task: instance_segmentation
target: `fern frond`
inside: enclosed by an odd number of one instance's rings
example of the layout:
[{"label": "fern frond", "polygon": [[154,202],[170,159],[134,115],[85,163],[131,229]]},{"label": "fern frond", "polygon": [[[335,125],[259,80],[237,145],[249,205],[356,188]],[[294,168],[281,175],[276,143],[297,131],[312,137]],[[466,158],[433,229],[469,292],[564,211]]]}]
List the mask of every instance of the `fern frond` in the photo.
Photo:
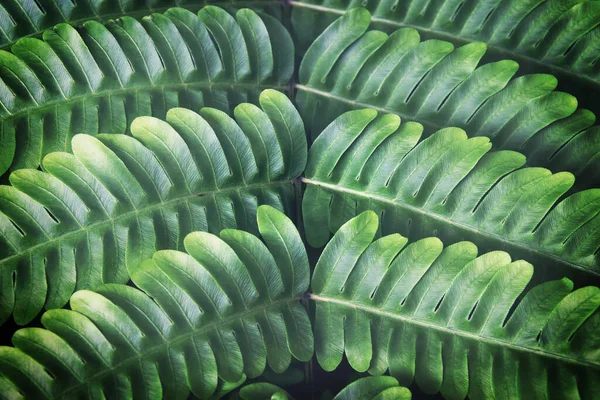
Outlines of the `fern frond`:
[{"label": "fern frond", "polygon": [[0,174],[8,169],[37,168],[43,156],[55,151],[69,151],[72,134],[126,133],[130,123],[136,116],[147,115],[164,118],[167,110],[174,107],[184,107],[196,110],[203,106],[210,106],[228,112],[239,103],[256,100],[262,89],[285,86],[293,73],[293,44],[287,30],[271,16],[258,14],[248,9],[239,10],[234,17],[218,7],[209,6],[201,9],[197,16],[186,10],[173,8],[162,14],[153,14],[138,21],[129,16],[103,24],[88,20],[79,31],[67,24],[59,24],[54,29],[45,31],[43,40],[30,38],[21,39],[12,48],[12,53],[0,51]]},{"label": "fern frond", "polygon": [[559,78],[561,90],[567,90],[577,96],[585,107],[593,107],[594,112],[600,111],[595,95],[600,89],[600,66],[598,62],[600,43],[600,3],[592,0],[572,1],[539,0],[531,1],[518,0],[502,1],[468,2],[461,0],[420,1],[416,0],[403,1],[391,0],[298,0],[292,2],[292,24],[297,45],[301,54],[323,30],[340,15],[355,7],[364,7],[373,14],[372,27],[389,33],[399,28],[410,28],[416,30],[428,39],[447,41],[459,46],[475,42],[487,42],[489,50],[486,58],[491,61],[505,59],[516,60],[524,73],[549,73]]},{"label": "fern frond", "polygon": [[306,140],[300,116],[285,95],[273,90],[266,90],[260,96],[261,109],[247,102],[234,108],[236,121],[217,109],[203,108],[199,114],[180,108],[168,110],[165,122],[152,117],[136,118],[130,128],[133,136],[106,134],[96,136],[78,135],[72,139],[73,154],[53,153],[45,157],[43,164],[45,172],[25,169],[13,172],[9,178],[13,186],[0,186],[0,321],[4,322],[12,312],[18,325],[28,323],[44,306],[49,309],[63,307],[75,289],[92,289],[103,283],[125,283],[128,279],[127,266],[134,266],[157,250],[181,248],[184,236],[193,231],[206,231],[217,233],[226,228],[237,228],[256,233],[255,209],[261,204],[270,204],[293,215],[295,211],[292,181],[303,171],[306,161]]},{"label": "fern frond", "polygon": [[413,28],[400,29],[388,35],[379,31],[367,31],[370,19],[369,14],[365,9],[359,8],[350,11],[331,25],[313,44],[305,55],[300,68],[298,91],[296,99],[308,129],[314,137],[341,113],[352,109],[368,107],[399,115],[404,119],[424,124],[426,136],[445,127],[453,126],[465,129],[470,136],[488,136],[496,149],[508,149],[523,152],[528,158],[528,164],[550,168],[554,171],[570,171],[578,177],[578,186],[595,187],[600,184],[600,128],[594,125],[595,115],[586,109],[577,109],[577,99],[569,94],[556,91],[557,81],[552,75],[537,74],[515,77],[519,65],[510,59],[478,65],[486,53],[487,46],[479,41],[456,48],[449,42],[438,40],[420,41],[419,33]]},{"label": "fern frond", "polygon": [[[406,388],[398,386],[398,381],[392,377],[386,376],[375,376],[361,378],[350,384],[337,394],[332,400],[408,400],[412,399],[411,392]],[[243,387],[238,394],[242,400],[293,400],[292,396],[284,390],[270,383],[254,383]]]},{"label": "fern frond", "polygon": [[127,16],[136,18],[145,16],[153,12],[163,12],[172,7],[181,7],[196,12],[202,7],[211,4],[226,8],[232,7],[237,8],[258,8],[281,20],[281,3],[276,0],[178,0],[174,1],[162,0],[102,0],[98,1],[86,0],[4,0],[0,6],[0,49],[7,49],[19,39],[25,37],[36,37],[41,35],[44,30],[52,28],[55,24],[66,23],[76,26],[90,20],[95,20],[102,22],[112,18]]},{"label": "fern frond", "polygon": [[489,152],[492,146],[487,137],[468,138],[465,132],[458,128],[445,128],[418,143],[423,127],[413,122],[400,124],[400,118],[392,114],[379,115],[375,109],[365,109],[347,112],[334,121],[317,139],[310,149],[304,181],[307,186],[303,200],[304,225],[308,242],[315,247],[323,246],[334,232],[348,220],[365,210],[373,210],[381,216],[381,234],[398,232],[412,239],[438,235],[444,241],[468,240],[485,250],[504,249],[512,255],[538,265],[539,278],[544,280],[569,276],[579,284],[600,277],[600,188],[581,191],[560,200],[574,183],[573,175],[566,172],[552,173],[544,168],[521,168],[525,162],[525,156],[512,151]]},{"label": "fern frond", "polygon": [[478,248],[470,242],[459,242],[444,248],[441,241],[433,236],[407,245],[407,240],[397,233],[374,240],[378,227],[378,217],[373,211],[366,211],[342,226],[324,250],[317,264],[312,278],[310,299],[316,302],[315,331],[315,349],[318,362],[327,371],[334,370],[345,354],[351,366],[358,371],[382,374],[387,370],[403,384],[408,385],[414,380],[427,393],[441,392],[446,399],[484,399],[593,398],[597,395],[600,375],[600,354],[598,350],[598,334],[600,289],[590,286],[573,291],[573,283],[567,279],[546,282],[529,290],[518,304],[514,304],[532,278],[533,267],[525,261],[512,261],[507,252],[495,251],[478,256]]},{"label": "fern frond", "polygon": [[0,347],[1,397],[23,396],[27,398],[85,398],[186,399],[190,392],[204,399],[216,390],[219,377],[228,382],[237,382],[245,375],[252,377],[259,375],[267,364],[276,371],[283,371],[290,363],[292,355],[302,361],[308,361],[313,355],[313,340],[310,321],[299,299],[309,285],[309,264],[301,238],[293,224],[284,214],[268,206],[258,208],[258,228],[266,244],[248,232],[226,229],[219,236],[197,231],[186,236],[184,242],[186,253],[170,250],[160,251],[130,270],[132,281],[141,289],[115,284],[101,286],[94,291],[78,291],[70,299],[71,310],[50,310],[42,316],[44,328],[27,328],[17,331],[13,337],[14,347]]}]

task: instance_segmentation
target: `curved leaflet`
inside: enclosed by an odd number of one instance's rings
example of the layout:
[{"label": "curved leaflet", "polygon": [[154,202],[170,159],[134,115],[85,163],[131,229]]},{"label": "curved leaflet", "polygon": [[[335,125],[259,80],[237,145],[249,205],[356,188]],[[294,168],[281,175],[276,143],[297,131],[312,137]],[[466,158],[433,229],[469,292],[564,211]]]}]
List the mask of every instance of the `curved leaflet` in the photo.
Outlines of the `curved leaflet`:
[{"label": "curved leaflet", "polygon": [[577,96],[585,107],[593,107],[594,113],[599,111],[595,95],[600,88],[600,66],[598,62],[600,42],[600,4],[593,0],[558,1],[554,0],[513,0],[507,1],[495,0],[480,2],[476,1],[448,0],[423,2],[416,0],[401,1],[393,0],[300,0],[292,2],[292,23],[298,49],[302,54],[326,27],[341,15],[357,7],[364,7],[373,15],[372,27],[389,33],[399,28],[414,28],[427,39],[443,40],[459,46],[475,42],[486,42],[489,48],[486,58],[490,61],[509,59],[517,61],[524,73],[548,73],[558,77],[560,88]]},{"label": "curved leaflet", "polygon": [[424,392],[432,394],[439,392],[447,399],[472,399],[593,398],[597,392],[600,372],[597,329],[599,321],[600,289],[590,286],[573,291],[573,283],[567,279],[546,282],[523,292],[533,275],[533,267],[525,261],[512,261],[507,252],[495,251],[479,255],[477,247],[469,242],[459,242],[446,247],[436,237],[427,238],[408,244],[404,236],[394,234],[375,239],[378,228],[378,216],[371,211],[366,211],[342,226],[322,253],[312,277],[310,299],[316,302],[315,331],[315,348],[317,360],[329,372],[338,366],[344,354],[355,370],[378,375],[387,371],[404,386],[415,381]]},{"label": "curved leaflet", "polygon": [[55,24],[66,23],[76,26],[90,20],[104,21],[108,19],[124,16],[142,17],[152,12],[163,12],[174,6],[183,7],[192,11],[196,11],[207,4],[211,4],[224,7],[258,7],[281,20],[281,3],[276,0],[248,0],[232,2],[228,0],[175,1],[165,0],[102,0],[98,1],[86,0],[73,1],[69,0],[4,0],[0,7],[0,49],[9,47],[22,37],[35,37],[41,35],[44,30],[52,28]]},{"label": "curved leaflet", "polygon": [[495,148],[519,151],[526,155],[530,165],[541,166],[557,171],[570,171],[578,177],[578,185],[582,187],[596,187],[600,182],[600,128],[594,125],[595,115],[587,109],[577,109],[577,99],[567,93],[556,91],[557,78],[546,74],[516,75],[519,65],[511,60],[504,59],[494,62],[480,63],[487,53],[487,46],[479,41],[456,48],[449,42],[435,39],[422,41],[418,32],[411,28],[404,28],[388,34],[378,31],[367,31],[371,17],[366,10],[359,8],[350,11],[333,23],[311,46],[305,55],[300,68],[296,100],[313,140],[331,122],[345,111],[367,107],[398,115],[404,119],[421,123],[427,135],[446,127],[461,127],[470,137],[488,136]]},{"label": "curved leaflet", "polygon": [[[101,285],[95,291],[79,290],[70,299],[71,310],[50,310],[41,317],[44,328],[27,328],[17,331],[13,337],[14,347],[0,347],[0,395],[4,398],[87,398],[186,399],[191,394],[205,399],[218,389],[221,394],[236,386],[247,376],[252,378],[261,374],[267,364],[279,373],[289,366],[292,356],[306,362],[313,356],[313,341],[310,321],[299,300],[309,283],[308,259],[299,235],[291,221],[280,212],[268,206],[258,208],[258,227],[266,243],[246,232],[230,229],[223,230],[219,236],[203,232],[195,232],[184,237],[185,252],[163,250],[129,270],[133,282],[140,289],[118,284]],[[277,255],[283,247],[296,255],[293,265]],[[219,378],[226,382],[220,389]]]},{"label": "curved leaflet", "polygon": [[37,168],[46,154],[56,151],[69,151],[72,136],[78,133],[129,133],[128,128],[135,117],[149,114],[162,119],[170,108],[181,107],[197,110],[205,105],[229,112],[238,104],[256,100],[263,89],[285,87],[293,72],[293,44],[287,30],[271,16],[258,14],[248,9],[238,10],[234,17],[221,8],[208,6],[201,9],[197,16],[185,9],[173,8],[162,14],[153,14],[138,20],[127,16],[102,24],[96,21],[85,22],[80,30],[65,23],[44,32],[43,39],[24,38],[12,46],[12,52],[0,51],[0,174],[8,169]]},{"label": "curved leaflet", "polygon": [[28,323],[43,308],[61,308],[76,289],[92,289],[103,283],[125,283],[129,278],[126,267],[134,266],[157,250],[181,248],[183,239],[189,232],[202,230],[217,233],[226,228],[239,228],[256,233],[256,208],[261,204],[270,204],[292,215],[295,211],[292,181],[304,168],[306,161],[306,140],[301,119],[285,94],[266,89],[259,98],[262,109],[247,103],[235,107],[235,120],[214,108],[202,108],[199,113],[180,108],[168,110],[165,121],[150,117],[138,117],[131,125],[131,135],[78,135],[73,138],[73,153],[52,153],[43,159],[44,172],[25,169],[11,173],[11,186],[0,186],[0,319],[3,323],[12,313],[18,325]]},{"label": "curved leaflet", "polygon": [[551,173],[547,168],[523,167],[526,157],[513,151],[490,151],[492,145],[487,137],[468,138],[463,130],[456,128],[443,129],[421,141],[422,125],[412,122],[400,124],[399,116],[389,114],[379,115],[373,108],[346,112],[328,126],[312,145],[303,181],[307,184],[303,200],[303,219],[308,242],[315,247],[324,246],[330,235],[351,218],[366,210],[373,210],[381,217],[381,234],[398,232],[413,239],[436,235],[448,242],[468,240],[485,250],[505,249],[510,254],[538,265],[536,281],[568,276],[580,285],[600,276],[600,189],[590,189],[567,195],[574,182],[574,176],[567,172]]}]

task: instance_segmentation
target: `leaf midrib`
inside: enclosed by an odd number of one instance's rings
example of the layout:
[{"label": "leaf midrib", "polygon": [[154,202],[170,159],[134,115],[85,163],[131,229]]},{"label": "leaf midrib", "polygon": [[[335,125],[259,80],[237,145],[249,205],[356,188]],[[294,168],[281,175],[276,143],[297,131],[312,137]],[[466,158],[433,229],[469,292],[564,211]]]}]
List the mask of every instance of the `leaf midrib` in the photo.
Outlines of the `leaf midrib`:
[{"label": "leaf midrib", "polygon": [[303,297],[294,297],[281,299],[265,304],[259,304],[257,307],[246,309],[242,312],[236,313],[224,319],[219,319],[194,330],[177,336],[170,340],[166,340],[147,349],[147,350],[140,352],[133,356],[119,362],[111,368],[107,368],[102,371],[88,377],[86,377],[86,381],[73,386],[62,392],[57,394],[56,398],[64,398],[65,395],[98,380],[114,371],[150,356],[172,346],[175,346],[193,337],[204,333],[223,325],[226,325],[243,318],[260,312],[265,312],[270,308],[282,304],[301,300]]},{"label": "leaf midrib", "polygon": [[[545,63],[538,59],[530,57],[525,54],[510,51],[509,49],[492,44],[484,40],[477,40],[462,36],[456,36],[443,31],[428,28],[418,25],[403,23],[383,18],[371,17],[371,23],[378,23],[393,26],[399,28],[412,28],[420,32],[425,32],[452,43],[466,44],[476,42],[484,42],[489,50],[500,55],[500,56],[512,59],[519,63],[524,62],[535,65],[536,70],[548,70],[553,71],[552,74],[558,73],[573,81],[582,81],[586,85],[600,86],[599,82],[583,74],[577,74],[554,63]],[[313,9],[323,12],[339,15],[344,15],[348,10],[340,10],[328,7],[304,3],[305,2],[292,0],[288,2],[294,7]]]},{"label": "leaf midrib", "polygon": [[122,87],[117,89],[112,89],[104,90],[92,93],[85,93],[74,96],[42,103],[24,108],[16,112],[0,117],[0,121],[16,118],[56,106],[56,105],[74,103],[84,99],[99,98],[132,92],[159,90],[162,91],[177,88],[202,88],[206,89],[221,88],[256,88],[260,90],[265,89],[274,89],[283,91],[287,91],[288,86],[281,86],[276,83],[270,84],[266,83],[260,84],[250,81],[246,83],[219,81],[215,82],[211,81],[206,81],[202,82],[182,82],[163,84],[151,84],[138,82],[131,86]]},{"label": "leaf midrib", "polygon": [[20,252],[0,260],[0,269],[9,262],[13,260],[40,249],[51,246],[56,243],[82,234],[88,231],[104,227],[102,226],[112,225],[118,221],[127,219],[137,215],[168,207],[169,205],[181,202],[186,202],[192,198],[211,196],[216,197],[224,193],[246,190],[270,186],[275,186],[294,183],[292,179],[281,180],[269,182],[263,182],[245,185],[234,186],[221,189],[216,189],[212,191],[195,193],[159,202],[123,213],[116,216],[107,218],[89,225],[86,225],[76,230],[70,231],[44,242],[30,247]]},{"label": "leaf midrib", "polygon": [[429,322],[386,311],[373,307],[357,304],[350,301],[308,293],[305,297],[315,302],[332,303],[359,310],[379,316],[415,325],[429,329],[439,331],[449,335],[462,337],[480,343],[484,343],[516,351],[534,354],[538,356],[549,358],[583,367],[590,367],[596,369],[600,369],[600,365],[594,363],[589,361],[571,358],[563,355],[529,347],[522,346],[508,341],[502,340],[487,336],[480,335],[449,327],[442,326]]},{"label": "leaf midrib", "polygon": [[331,190],[352,195],[371,199],[383,203],[391,204],[399,208],[403,208],[446,224],[457,227],[463,230],[470,231],[480,236],[500,242],[508,247],[516,247],[526,252],[533,253],[541,257],[553,260],[554,262],[592,275],[596,278],[600,277],[600,272],[584,267],[564,259],[560,258],[553,254],[536,247],[530,247],[516,241],[508,240],[500,235],[480,230],[472,226],[464,224],[438,214],[432,213],[417,207],[391,199],[371,193],[364,192],[320,181],[303,177],[299,179],[306,184],[318,186]]},{"label": "leaf midrib", "polygon": [[294,88],[298,90],[315,94],[319,96],[329,98],[344,103],[348,104],[355,108],[369,108],[387,114],[394,114],[400,116],[402,120],[417,121],[422,125],[429,127],[434,131],[437,131],[448,126],[433,123],[427,118],[420,118],[416,115],[412,115],[388,108],[375,105],[343,97],[333,93],[324,91],[308,86],[300,84],[295,84]]}]

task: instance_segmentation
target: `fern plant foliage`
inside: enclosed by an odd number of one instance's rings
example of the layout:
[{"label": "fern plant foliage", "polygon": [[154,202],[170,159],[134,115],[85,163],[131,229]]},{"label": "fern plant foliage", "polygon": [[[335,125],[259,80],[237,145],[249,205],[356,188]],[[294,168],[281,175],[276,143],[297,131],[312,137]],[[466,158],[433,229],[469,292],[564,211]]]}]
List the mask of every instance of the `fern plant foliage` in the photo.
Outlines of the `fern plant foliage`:
[{"label": "fern plant foliage", "polygon": [[402,1],[392,0],[292,0],[293,7],[292,22],[298,48],[302,53],[322,31],[341,14],[356,7],[364,7],[373,14],[373,28],[387,32],[406,27],[415,29],[428,39],[449,41],[459,46],[475,42],[486,42],[489,46],[488,60],[510,59],[516,61],[526,73],[544,72],[557,76],[563,89],[573,91],[586,107],[594,107],[594,111],[599,111],[595,94],[600,88],[600,67],[598,63],[600,43],[600,5],[594,0],[566,1],[540,0],[534,1],[512,0],[508,1],[494,0],[485,2],[453,0],[423,2],[416,0]]},{"label": "fern plant foliage", "polygon": [[26,324],[43,308],[61,308],[76,289],[92,289],[103,283],[125,283],[129,278],[127,267],[135,266],[158,249],[180,249],[185,235],[193,231],[207,231],[217,233],[226,228],[237,228],[256,233],[256,208],[261,204],[269,204],[290,214],[295,213],[293,179],[300,175],[306,163],[306,138],[299,114],[284,93],[266,89],[260,96],[261,109],[247,102],[235,108],[235,121],[223,112],[212,108],[204,108],[198,113],[182,108],[169,109],[165,121],[150,117],[138,117],[131,125],[132,136],[108,134],[74,136],[72,143],[73,153],[51,153],[43,161],[44,172],[28,169],[17,170],[10,175],[11,186],[0,186],[0,319],[3,323],[12,313],[17,324]]},{"label": "fern plant foliage", "polygon": [[186,236],[184,242],[186,252],[163,250],[129,270],[133,282],[140,289],[118,284],[102,285],[95,291],[79,290],[70,300],[71,310],[49,310],[42,317],[43,328],[23,328],[13,336],[14,347],[0,347],[0,394],[6,398],[20,397],[44,399],[57,398],[85,398],[186,399],[190,393],[204,399],[216,390],[219,378],[231,382],[261,374],[267,364],[275,371],[283,371],[289,366],[292,355],[302,361],[310,359],[313,353],[313,340],[310,321],[299,300],[309,285],[309,265],[302,241],[292,222],[282,213],[268,206],[258,208],[258,228],[265,242],[244,231],[225,228],[219,236],[197,231]]},{"label": "fern plant foliage", "polygon": [[[373,376],[361,378],[351,383],[336,395],[332,400],[410,400],[412,397],[410,390],[404,387],[399,386],[398,382],[395,378],[388,376]],[[242,388],[239,392],[239,397],[243,400],[293,400],[293,398],[289,393],[273,384],[260,382],[247,385]]]},{"label": "fern plant foliage", "polygon": [[477,247],[471,242],[459,242],[446,247],[436,237],[426,238],[407,245],[407,239],[396,233],[374,240],[379,227],[377,214],[365,211],[342,226],[325,248],[314,270],[309,298],[316,303],[315,330],[315,348],[317,360],[328,372],[338,366],[344,355],[354,369],[378,375],[387,371],[402,384],[409,385],[414,379],[426,393],[441,392],[446,399],[518,399],[591,399],[597,397],[600,381],[600,354],[598,348],[600,289],[590,286],[572,291],[573,285],[567,278],[545,282],[522,294],[532,276],[533,267],[525,261],[512,261],[507,252],[495,251],[479,255]]},{"label": "fern plant foliage", "polygon": [[379,114],[374,108],[347,112],[331,123],[315,141],[310,150],[304,180],[307,186],[303,198],[303,217],[307,240],[312,246],[320,247],[348,220],[366,210],[373,210],[382,217],[380,233],[386,234],[398,232],[413,239],[436,235],[448,241],[471,240],[483,249],[506,249],[512,256],[521,257],[539,266],[540,280],[568,276],[580,283],[590,279],[598,280],[600,272],[600,189],[587,189],[562,198],[574,183],[574,176],[567,172],[552,173],[546,169],[536,167],[522,168],[526,158],[519,153],[506,150],[492,153],[490,140],[485,137],[468,138],[465,132],[458,128],[444,128],[419,143],[423,127],[415,122],[400,123],[400,118],[392,114]]},{"label": "fern plant foliage", "polygon": [[0,399],[188,399],[291,399],[297,395],[286,382],[313,381],[312,356],[327,373],[346,363],[362,377],[346,387],[333,400],[411,399],[409,387],[450,399],[592,399],[600,393],[600,130],[595,123],[595,97],[600,89],[600,1],[585,0],[425,1],[411,0],[3,0],[0,5],[0,181],[0,240],[0,326],[12,318],[17,325],[33,324],[12,335],[12,346],[0,346]]},{"label": "fern plant foliage", "polygon": [[[105,283],[93,291],[79,290],[70,299],[71,310],[48,310],[41,319],[44,328],[22,328],[13,337],[14,347],[0,347],[0,394],[7,398],[115,398],[185,398],[190,393],[205,399],[216,391],[223,394],[248,377],[257,377],[267,365],[277,373],[286,370],[292,357],[308,361],[315,350],[318,362],[327,372],[336,368],[345,356],[353,369],[379,376],[388,370],[392,376],[360,379],[339,393],[337,399],[410,399],[410,392],[397,384],[411,385],[413,378],[426,393],[441,392],[447,399],[477,398],[592,398],[598,389],[600,370],[597,330],[600,319],[600,288],[589,286],[574,290],[570,279],[548,281],[522,293],[532,277],[533,267],[525,261],[513,261],[506,251],[494,251],[480,255],[472,242],[460,242],[444,247],[439,238],[429,237],[412,243],[397,233],[376,239],[379,217],[372,211],[365,211],[342,226],[325,248],[316,265],[308,293],[309,263],[299,232],[288,217],[266,204],[257,210],[258,229],[263,241],[244,231],[226,228],[218,235],[194,231],[184,239],[185,252],[163,249],[128,271],[136,287]],[[270,384],[258,383],[240,389],[241,399],[288,399],[290,394]],[[298,301],[302,299],[315,303],[314,339],[306,309]]]},{"label": "fern plant foliage", "polygon": [[236,104],[256,100],[262,89],[285,86],[293,73],[293,45],[289,33],[275,18],[246,9],[238,10],[234,17],[221,8],[209,6],[201,9],[197,16],[185,9],[173,8],[162,14],[151,14],[140,21],[128,16],[102,24],[96,21],[85,22],[79,30],[67,24],[60,24],[44,32],[43,39],[23,38],[13,45],[10,52],[0,51],[0,174],[9,169],[36,168],[46,154],[56,151],[69,151],[73,134],[126,133],[131,122],[137,116],[151,115],[163,119],[168,109],[179,106],[197,110],[204,105],[230,112]]},{"label": "fern plant foliage", "polygon": [[403,118],[421,123],[427,135],[445,127],[462,127],[471,136],[488,136],[496,149],[508,149],[520,151],[527,155],[529,164],[549,167],[556,171],[568,170],[578,176],[578,184],[587,187],[600,184],[600,129],[594,125],[595,115],[587,109],[577,109],[577,99],[570,94],[556,91],[557,79],[552,75],[534,74],[515,77],[519,66],[515,61],[506,59],[477,66],[486,53],[487,45],[478,41],[455,48],[450,42],[434,39],[421,42],[419,32],[412,28],[403,28],[388,35],[380,31],[368,30],[371,15],[363,7],[351,10],[338,19],[317,38],[304,56],[300,69],[296,100],[313,138],[344,111],[367,107],[399,115]]},{"label": "fern plant foliage", "polygon": [[33,37],[41,35],[45,29],[51,29],[55,24],[66,23],[76,26],[89,20],[97,20],[101,22],[110,18],[125,16],[142,17],[157,11],[162,12],[174,6],[182,7],[196,11],[201,7],[209,4],[220,5],[225,7],[232,6],[237,8],[246,7],[259,7],[261,11],[265,11],[281,20],[281,3],[276,0],[239,0],[235,1],[225,0],[203,0],[199,1],[187,0],[168,1],[164,0],[104,0],[96,1],[86,0],[82,1],[62,0],[4,0],[0,7],[0,49],[7,49],[19,39],[23,37]]},{"label": "fern plant foliage", "polygon": [[445,127],[462,127],[471,136],[488,136],[496,149],[509,149],[523,152],[528,158],[528,164],[549,167],[556,171],[569,170],[579,177],[578,184],[588,187],[600,184],[600,129],[594,125],[595,117],[589,110],[577,109],[577,99],[569,94],[556,91],[557,79],[551,75],[537,74],[514,77],[519,65],[511,60],[502,60],[477,66],[486,52],[487,45],[478,41],[456,48],[449,42],[438,40],[420,41],[419,32],[411,28],[403,28],[388,35],[379,31],[367,31],[371,19],[367,10],[357,7],[335,21],[311,46],[303,59],[300,68],[297,102],[313,138],[344,111],[366,107],[397,114],[403,118],[421,123],[427,135]]}]

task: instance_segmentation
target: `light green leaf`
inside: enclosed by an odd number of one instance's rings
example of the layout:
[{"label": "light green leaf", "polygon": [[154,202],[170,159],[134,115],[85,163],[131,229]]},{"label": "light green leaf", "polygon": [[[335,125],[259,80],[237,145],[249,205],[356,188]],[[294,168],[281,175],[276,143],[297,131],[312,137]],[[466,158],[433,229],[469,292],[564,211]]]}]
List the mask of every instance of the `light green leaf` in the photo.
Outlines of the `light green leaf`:
[{"label": "light green leaf", "polygon": [[[449,243],[468,239],[484,250],[504,249],[514,257],[520,257],[538,266],[535,280],[539,282],[568,276],[579,285],[597,281],[600,271],[600,189],[590,189],[568,195],[575,178],[568,172],[553,173],[543,168],[521,168],[525,162],[525,156],[512,151],[491,152],[491,142],[485,137],[468,138],[463,130],[456,128],[444,128],[418,143],[422,130],[421,125],[411,122],[401,124],[397,116],[386,114],[379,115],[373,108],[344,113],[327,127],[312,145],[303,183],[307,184],[303,199],[304,227],[308,243],[319,248],[347,221],[366,210],[373,210],[382,219],[377,235],[397,232],[413,239],[435,236]],[[325,282],[317,269],[313,282],[320,291]],[[355,251],[362,252],[362,243]],[[354,232],[348,234],[359,240]]]},{"label": "light green leaf", "polygon": [[[94,291],[82,290],[75,293],[70,300],[71,310],[50,310],[41,317],[44,328],[27,328],[17,331],[13,338],[14,347],[0,347],[0,365],[2,397],[17,395],[29,398],[88,398],[185,399],[191,394],[206,399],[217,391],[222,395],[240,385],[246,377],[253,378],[261,374],[268,363],[273,370],[285,370],[289,365],[272,364],[280,361],[282,349],[302,361],[308,361],[313,354],[311,325],[305,309],[299,303],[301,296],[293,296],[261,282],[259,274],[245,263],[247,258],[260,257],[267,249],[258,238],[240,252],[236,246],[230,247],[224,240],[235,241],[237,235],[251,235],[241,231],[225,230],[221,238],[205,232],[193,232],[184,239],[186,253],[172,250],[157,251],[152,257],[130,269],[131,279],[138,288],[116,284],[101,285]],[[258,208],[259,219],[265,214],[276,215],[283,227],[290,228],[291,222],[282,213],[267,206]],[[303,245],[296,231],[296,236],[278,239],[291,242],[277,245],[298,248]],[[294,273],[287,262],[276,265],[278,275],[287,276]],[[306,348],[298,354],[294,341],[299,333],[305,335]],[[280,347],[270,346],[270,340],[279,343]],[[304,276],[303,286],[308,286],[308,276]]]},{"label": "light green leaf", "polygon": [[[573,283],[566,278],[546,282],[527,290],[533,271],[532,265],[522,260],[513,261],[506,252],[494,251],[479,255],[476,247],[470,242],[460,242],[444,247],[438,238],[427,238],[411,243],[398,253],[404,242],[396,235],[386,236],[374,241],[378,223],[376,215],[371,211],[366,211],[342,226],[326,247],[315,269],[309,299],[316,303],[315,328],[315,348],[318,362],[327,371],[335,370],[345,355],[354,369],[378,375],[387,371],[403,385],[410,385],[414,380],[424,392],[432,394],[439,392],[447,399],[477,399],[500,398],[522,399],[543,398],[593,398],[598,388],[600,365],[597,349],[597,327],[600,303],[600,288],[589,286],[572,291]],[[410,398],[409,393],[399,393],[385,398]],[[347,388],[347,396],[342,398],[359,398]],[[332,277],[323,284],[322,276]],[[359,240],[356,232],[363,232]]]},{"label": "light green leaf", "polygon": [[[12,53],[0,50],[0,175],[9,169],[37,168],[46,154],[57,151],[70,151],[72,136],[78,133],[94,135],[101,133],[130,133],[129,126],[135,117],[146,115],[163,118],[172,107],[184,107],[195,110],[209,106],[229,113],[236,105],[249,101],[258,102],[259,95],[264,88],[285,88],[293,72],[293,44],[285,28],[271,16],[246,9],[239,10],[234,16],[216,6],[206,6],[196,15],[182,8],[170,8],[163,14],[156,13],[137,20],[128,15],[103,24],[95,20],[86,21],[79,30],[64,22],[45,32],[42,39],[24,38],[12,45]],[[109,5],[66,2],[69,9]],[[41,3],[27,0],[26,4],[35,8],[61,0],[48,0]],[[8,18],[0,6],[0,29],[4,18]]]},{"label": "light green leaf", "polygon": [[447,0],[424,2],[416,0],[399,1],[395,0],[300,0],[292,2],[292,26],[298,49],[302,53],[312,44],[313,40],[341,15],[351,13],[354,7],[363,7],[373,14],[371,28],[390,33],[397,29],[408,28],[417,32],[427,39],[442,40],[461,46],[471,43],[482,42],[488,44],[487,59],[493,61],[508,59],[516,61],[523,73],[548,73],[557,77],[563,89],[575,95],[585,107],[592,107],[595,113],[600,110],[594,95],[600,88],[600,76],[598,64],[600,5],[594,1],[511,0],[507,1],[493,0],[482,2],[465,2],[461,0]]},{"label": "light green leaf", "polygon": [[[45,157],[43,164],[45,172],[23,169],[10,175],[11,186],[0,186],[0,318],[3,323],[12,313],[18,325],[27,323],[44,308],[63,307],[75,289],[92,289],[103,283],[125,283],[129,277],[127,270],[160,249],[181,249],[186,234],[199,230],[217,233],[226,228],[237,228],[257,233],[256,210],[260,204],[269,204],[292,215],[295,211],[293,181],[305,166],[306,158],[297,154],[288,159],[269,157],[267,153],[286,154],[303,145],[306,156],[306,140],[299,117],[286,95],[267,90],[262,95],[270,99],[269,107],[288,110],[273,123],[270,114],[248,104],[242,104],[235,110],[251,108],[256,112],[254,120],[262,126],[272,126],[277,128],[248,132],[225,113],[204,107],[199,114],[181,107],[168,110],[166,122],[153,117],[136,118],[131,127],[133,137],[122,135],[78,135],[73,138],[73,154],[53,153]],[[274,225],[264,227],[267,242],[277,256],[277,264],[293,272],[278,284],[272,281],[272,272],[266,282],[279,294],[283,285],[287,294],[300,295],[306,290],[308,279],[308,262],[294,225],[273,211],[264,212],[268,220],[273,213]],[[281,126],[296,126],[296,129],[282,131]],[[289,252],[289,259],[278,258],[284,252]],[[286,140],[277,141],[277,135],[285,136]]]},{"label": "light green leaf", "polygon": [[[406,121],[414,121],[424,125],[424,137],[447,127],[463,128],[470,137],[483,136],[489,137],[496,150],[504,149],[518,151],[527,156],[529,165],[546,167],[555,172],[566,170],[577,176],[579,187],[597,187],[600,182],[600,130],[594,125],[595,115],[586,109],[577,109],[578,101],[573,95],[555,90],[560,82],[560,89],[574,94],[570,82],[533,68],[530,75],[516,74],[520,66],[503,52],[501,57],[492,56],[494,47],[483,37],[471,43],[461,42],[455,45],[445,40],[431,39],[430,32],[421,32],[425,40],[421,41],[419,32],[410,26],[386,33],[379,31],[366,31],[369,26],[368,12],[362,7],[349,11],[332,23],[311,45],[301,63],[296,100],[308,130],[313,139],[341,114],[347,111],[367,107],[398,115]],[[410,18],[403,12],[418,7],[416,2],[381,1],[381,5],[367,4],[375,12],[372,21],[381,22],[380,16],[388,12],[391,18]],[[428,3],[427,11],[445,20],[442,15],[458,3],[448,0]],[[491,9],[494,16],[506,14],[508,21],[512,17],[510,5],[519,1],[513,1]],[[341,7],[340,2],[316,1],[326,5],[318,13]],[[295,2],[294,16],[301,15],[309,2]],[[474,7],[474,3],[460,8],[460,13],[466,13]],[[553,1],[545,1],[538,8],[548,10]],[[309,27],[320,26],[311,16]],[[594,93],[593,89],[586,83],[585,93]],[[600,22],[600,7],[594,18]],[[388,10],[392,3],[395,11]]]}]

